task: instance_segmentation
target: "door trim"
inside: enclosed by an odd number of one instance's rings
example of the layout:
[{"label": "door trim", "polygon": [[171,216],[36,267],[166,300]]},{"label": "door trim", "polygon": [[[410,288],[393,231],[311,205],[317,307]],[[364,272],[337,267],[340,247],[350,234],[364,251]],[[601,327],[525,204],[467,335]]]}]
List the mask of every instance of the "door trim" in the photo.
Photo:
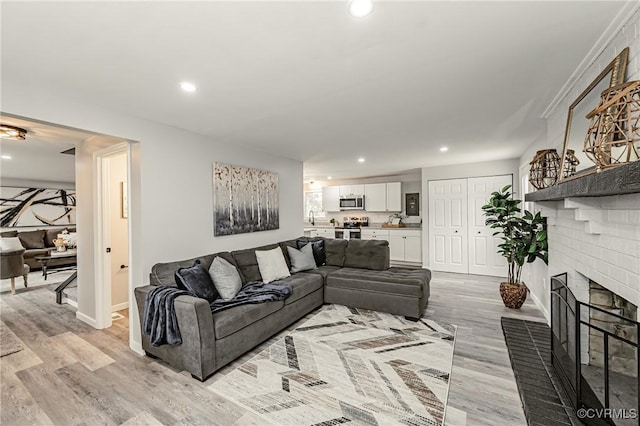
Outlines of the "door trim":
[{"label": "door trim", "polygon": [[[94,229],[94,237],[96,242],[94,246],[95,272],[95,284],[96,329],[108,328],[112,326],[111,279],[110,258],[106,250],[109,243],[110,223],[108,219],[109,215],[109,189],[109,162],[112,157],[124,153],[127,157],[127,181],[131,175],[130,164],[130,142],[123,142],[94,153],[94,161],[96,173],[94,177],[94,211],[96,215],[96,225]],[[130,227],[128,227],[128,244],[131,249],[131,234]],[[131,285],[131,268],[128,272],[129,288]],[[129,264],[131,264],[131,251],[129,251]],[[129,192],[131,184],[127,186]],[[129,193],[126,199],[130,199]]]}]

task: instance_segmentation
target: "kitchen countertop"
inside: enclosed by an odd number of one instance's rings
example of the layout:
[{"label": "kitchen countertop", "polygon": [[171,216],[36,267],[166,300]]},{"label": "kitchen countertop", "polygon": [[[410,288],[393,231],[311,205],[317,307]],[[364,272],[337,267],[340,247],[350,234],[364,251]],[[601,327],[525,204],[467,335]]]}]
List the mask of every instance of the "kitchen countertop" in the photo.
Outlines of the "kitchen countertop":
[{"label": "kitchen countertop", "polygon": [[[364,226],[360,228],[364,230],[369,229],[381,230],[379,229],[392,230],[422,230],[422,224],[416,223],[414,224],[410,223],[406,224],[406,227],[400,228],[390,228],[382,227],[382,223],[375,223],[368,226]],[[316,225],[304,224],[304,230],[309,231],[314,230],[320,228],[332,228],[343,229],[343,226],[335,227],[330,224],[318,224]]]}]

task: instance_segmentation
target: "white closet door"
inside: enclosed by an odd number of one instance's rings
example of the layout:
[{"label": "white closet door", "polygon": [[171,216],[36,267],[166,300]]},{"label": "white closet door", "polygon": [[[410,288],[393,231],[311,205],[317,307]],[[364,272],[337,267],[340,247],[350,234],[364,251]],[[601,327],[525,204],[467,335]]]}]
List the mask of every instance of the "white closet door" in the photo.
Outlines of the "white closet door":
[{"label": "white closet door", "polygon": [[430,269],[438,271],[468,273],[468,243],[467,216],[468,212],[467,203],[467,179],[452,179],[454,180],[429,181],[429,251]]},{"label": "white closet door", "polygon": [[493,236],[494,230],[485,225],[485,219],[481,207],[488,202],[492,192],[497,191],[507,185],[512,185],[512,175],[501,175],[468,179],[468,214],[469,232],[468,236],[469,246],[469,273],[474,274],[494,276],[507,276],[507,264],[506,259],[497,253],[498,246],[502,241],[499,235]]}]

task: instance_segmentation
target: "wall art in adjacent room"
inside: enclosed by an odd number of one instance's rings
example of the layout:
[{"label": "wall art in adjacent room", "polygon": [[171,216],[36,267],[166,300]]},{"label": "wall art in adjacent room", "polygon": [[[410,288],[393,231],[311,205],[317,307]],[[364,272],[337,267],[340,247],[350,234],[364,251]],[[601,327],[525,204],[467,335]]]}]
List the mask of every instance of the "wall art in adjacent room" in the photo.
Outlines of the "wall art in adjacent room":
[{"label": "wall art in adjacent room", "polygon": [[214,195],[214,235],[219,236],[279,229],[279,191],[278,174],[274,172],[222,163],[214,163],[213,189]]},{"label": "wall art in adjacent room", "polygon": [[75,224],[76,195],[75,190],[65,189],[31,188],[24,188],[1,186],[0,191],[0,227],[54,226]]}]

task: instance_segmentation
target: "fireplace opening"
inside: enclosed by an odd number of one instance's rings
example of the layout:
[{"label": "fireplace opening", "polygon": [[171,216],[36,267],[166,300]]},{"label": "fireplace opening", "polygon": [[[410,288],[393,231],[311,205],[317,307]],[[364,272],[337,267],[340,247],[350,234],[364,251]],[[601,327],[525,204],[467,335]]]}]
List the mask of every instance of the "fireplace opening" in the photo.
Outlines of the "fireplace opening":
[{"label": "fireplace opening", "polygon": [[638,342],[640,338],[640,324],[636,321],[638,307],[593,281],[589,282],[589,303],[577,300],[567,284],[567,274],[562,274],[551,278],[551,344],[553,365],[576,411],[580,415],[580,409],[609,410],[609,414],[580,419],[586,424],[601,425],[638,425],[637,413],[640,402],[640,383],[637,376],[640,366]]}]

